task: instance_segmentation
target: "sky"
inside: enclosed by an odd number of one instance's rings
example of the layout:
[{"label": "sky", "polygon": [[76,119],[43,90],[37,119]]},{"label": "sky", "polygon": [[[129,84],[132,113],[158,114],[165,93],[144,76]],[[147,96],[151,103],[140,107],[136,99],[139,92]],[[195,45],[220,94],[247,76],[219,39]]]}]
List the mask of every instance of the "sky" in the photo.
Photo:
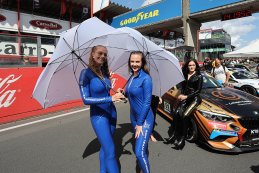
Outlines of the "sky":
[{"label": "sky", "polygon": [[[231,37],[231,44],[236,47],[236,50],[248,45],[253,42],[254,42],[259,39],[259,13],[256,13],[251,16],[232,20],[222,21],[216,21],[205,23],[202,24],[201,29],[210,29],[208,28],[215,29],[224,29]],[[121,5],[123,5],[129,7],[133,9],[140,8],[141,6],[145,1],[146,0],[112,0],[112,2],[115,2]],[[150,0],[152,3],[152,1],[156,2],[160,0]]]},{"label": "sky", "polygon": [[111,2],[113,2],[117,3],[121,5],[125,5],[123,6],[129,7],[133,9],[140,8],[143,4],[148,5],[162,0],[111,0]]},{"label": "sky", "polygon": [[231,44],[237,47],[235,48],[238,49],[248,45],[253,42],[257,40],[259,40],[259,13],[256,13],[251,16],[237,19],[224,21],[216,21],[205,23],[203,23],[201,29],[206,29],[210,28],[215,29],[224,29],[231,37]]},{"label": "sky", "polygon": [[111,2],[114,2],[127,7],[134,9],[141,7],[141,6],[144,2],[144,0],[111,0]]}]

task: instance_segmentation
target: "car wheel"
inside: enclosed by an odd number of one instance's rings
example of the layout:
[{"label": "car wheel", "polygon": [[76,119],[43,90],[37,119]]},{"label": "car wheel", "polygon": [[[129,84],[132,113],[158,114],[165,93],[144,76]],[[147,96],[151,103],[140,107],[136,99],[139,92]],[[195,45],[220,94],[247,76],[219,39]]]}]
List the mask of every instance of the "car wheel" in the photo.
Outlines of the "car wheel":
[{"label": "car wheel", "polygon": [[257,96],[257,92],[256,89],[250,86],[243,86],[242,85],[241,90],[246,92],[255,96]]},{"label": "car wheel", "polygon": [[187,122],[187,129],[186,140],[190,142],[194,142],[197,141],[198,137],[198,131],[196,123],[193,118],[189,118],[191,119]]}]

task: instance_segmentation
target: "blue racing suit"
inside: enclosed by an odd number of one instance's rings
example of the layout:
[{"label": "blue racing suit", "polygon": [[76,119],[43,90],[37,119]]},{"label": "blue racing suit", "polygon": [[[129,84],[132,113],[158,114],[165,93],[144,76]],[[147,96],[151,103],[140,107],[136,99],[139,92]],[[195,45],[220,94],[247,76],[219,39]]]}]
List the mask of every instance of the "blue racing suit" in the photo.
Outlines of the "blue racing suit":
[{"label": "blue racing suit", "polygon": [[101,145],[99,156],[100,162],[100,173],[118,173],[119,171],[118,164],[115,155],[115,145],[113,139],[113,135],[115,131],[116,127],[117,115],[115,107],[112,101],[112,98],[109,93],[110,88],[111,84],[109,78],[105,77],[103,83],[101,80],[92,70],[88,68],[81,71],[79,82],[81,96],[83,101],[85,105],[90,105],[90,117],[93,128]]},{"label": "blue racing suit", "polygon": [[148,142],[153,129],[154,121],[154,117],[151,109],[152,87],[152,81],[150,76],[142,70],[140,70],[137,76],[132,76],[128,83],[126,87],[126,91],[125,93],[128,98],[130,105],[130,116],[131,122],[134,130],[135,132],[135,125],[142,126],[142,128],[143,134],[139,134],[141,135],[136,139],[135,147],[135,151],[134,151],[138,161],[140,167],[143,172],[144,173],[148,173],[150,172],[150,168],[147,153]]}]

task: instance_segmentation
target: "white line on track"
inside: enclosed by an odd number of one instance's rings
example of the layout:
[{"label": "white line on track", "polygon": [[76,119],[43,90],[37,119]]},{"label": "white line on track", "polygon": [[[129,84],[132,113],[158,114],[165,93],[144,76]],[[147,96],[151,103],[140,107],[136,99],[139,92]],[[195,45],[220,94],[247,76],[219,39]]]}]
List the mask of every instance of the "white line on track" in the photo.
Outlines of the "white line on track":
[{"label": "white line on track", "polygon": [[34,124],[39,123],[50,120],[62,117],[73,114],[81,112],[88,110],[90,109],[88,108],[84,109],[83,109],[67,113],[66,113],[59,115],[55,116],[42,119],[26,123],[10,127],[2,129],[0,129],[0,133],[6,131],[22,127]]}]

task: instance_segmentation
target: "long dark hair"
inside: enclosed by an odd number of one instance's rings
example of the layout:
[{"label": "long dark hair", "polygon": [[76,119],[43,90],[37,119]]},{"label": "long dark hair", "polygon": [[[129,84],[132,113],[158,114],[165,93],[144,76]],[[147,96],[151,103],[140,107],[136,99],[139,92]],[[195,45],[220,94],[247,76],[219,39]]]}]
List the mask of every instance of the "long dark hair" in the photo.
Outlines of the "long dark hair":
[{"label": "long dark hair", "polygon": [[132,51],[130,54],[128,61],[128,67],[130,72],[133,72],[132,67],[131,69],[130,63],[131,55],[136,54],[141,55],[141,60],[142,64],[141,69],[147,73],[148,74],[150,74],[149,69],[147,65],[147,62],[143,52],[141,51]]},{"label": "long dark hair", "polygon": [[[106,47],[101,45],[97,45],[97,46],[92,47],[90,54],[89,61],[89,65],[88,65],[89,67],[94,73],[99,74],[99,67],[93,58],[92,53],[95,52],[98,47],[102,47],[106,48]],[[101,69],[103,73],[106,77],[110,77],[108,65],[108,61],[106,57],[106,61],[103,64],[101,68]]]},{"label": "long dark hair", "polygon": [[185,79],[187,79],[189,71],[189,70],[188,66],[191,61],[193,61],[195,63],[196,67],[195,69],[196,73],[200,74],[200,67],[196,59],[191,59],[187,60],[187,61],[182,68],[183,76],[184,74]]}]

